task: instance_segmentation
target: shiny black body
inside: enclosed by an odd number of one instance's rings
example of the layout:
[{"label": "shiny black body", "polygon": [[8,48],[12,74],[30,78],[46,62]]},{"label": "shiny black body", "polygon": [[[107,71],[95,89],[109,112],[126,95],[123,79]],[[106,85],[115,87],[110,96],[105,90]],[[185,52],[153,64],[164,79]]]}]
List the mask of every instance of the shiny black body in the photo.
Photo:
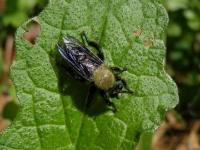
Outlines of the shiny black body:
[{"label": "shiny black body", "polygon": [[91,81],[92,74],[95,69],[102,64],[103,64],[103,62],[100,58],[95,55],[85,46],[77,40],[74,38],[70,36],[66,36],[63,41],[64,42],[61,46],[60,44],[57,45],[58,49],[58,50],[62,56],[67,62],[75,72],[78,75],[86,80]]},{"label": "shiny black body", "polygon": [[[64,37],[62,42],[58,44],[57,43],[57,48],[62,57],[68,65],[72,71],[69,72],[73,78],[81,80],[91,83],[91,86],[87,102],[88,107],[89,106],[92,100],[91,98],[93,94],[97,91],[99,91],[103,97],[103,98],[107,105],[111,106],[113,109],[113,111],[116,111],[115,105],[113,103],[110,99],[110,97],[114,97],[118,98],[118,94],[121,93],[132,93],[132,90],[130,90],[126,83],[126,81],[119,76],[122,72],[126,71],[126,68],[112,67],[110,67],[115,77],[117,82],[116,83],[113,87],[108,90],[101,90],[97,88],[94,84],[92,77],[94,70],[103,64],[104,56],[102,51],[100,47],[96,42],[88,40],[86,34],[83,32],[81,36],[83,42],[82,43],[73,37],[71,36],[66,36]],[[96,49],[98,52],[97,56],[86,47],[86,43],[90,46]]]}]

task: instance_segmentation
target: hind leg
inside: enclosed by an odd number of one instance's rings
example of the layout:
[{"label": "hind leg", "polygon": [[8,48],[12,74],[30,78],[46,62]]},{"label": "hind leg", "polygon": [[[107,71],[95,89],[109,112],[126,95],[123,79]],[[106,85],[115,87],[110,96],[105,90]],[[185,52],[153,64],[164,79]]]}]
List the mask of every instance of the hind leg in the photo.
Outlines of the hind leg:
[{"label": "hind leg", "polygon": [[86,45],[86,43],[90,46],[94,48],[98,51],[98,54],[97,54],[100,59],[104,60],[104,57],[101,46],[97,43],[98,42],[88,40],[88,39],[85,32],[82,32],[81,35],[82,40],[85,45]]}]

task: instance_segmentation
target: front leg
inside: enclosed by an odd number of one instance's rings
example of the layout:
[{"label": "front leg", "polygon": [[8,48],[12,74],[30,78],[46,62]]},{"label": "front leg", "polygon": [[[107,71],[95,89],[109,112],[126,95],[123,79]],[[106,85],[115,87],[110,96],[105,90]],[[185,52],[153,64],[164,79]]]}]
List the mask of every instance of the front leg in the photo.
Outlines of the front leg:
[{"label": "front leg", "polygon": [[101,91],[101,94],[105,103],[109,106],[111,106],[114,113],[117,111],[117,110],[113,102],[110,100],[109,95],[107,92],[103,91]]},{"label": "front leg", "polygon": [[118,93],[133,93],[133,92],[129,87],[125,80],[118,76],[116,76],[116,80],[121,82],[119,84],[127,90],[123,91],[125,90],[122,90]]},{"label": "front leg", "polygon": [[127,68],[126,67],[122,68],[118,67],[110,67],[110,68],[113,72],[115,75],[119,75],[125,71],[127,71]]}]

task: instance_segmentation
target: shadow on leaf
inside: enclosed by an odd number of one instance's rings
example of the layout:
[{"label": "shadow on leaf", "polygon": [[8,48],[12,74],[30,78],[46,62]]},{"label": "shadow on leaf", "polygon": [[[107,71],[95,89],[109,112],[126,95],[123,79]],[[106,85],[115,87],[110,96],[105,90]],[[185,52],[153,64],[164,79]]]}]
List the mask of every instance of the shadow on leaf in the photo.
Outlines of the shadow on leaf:
[{"label": "shadow on leaf", "polygon": [[[74,79],[73,74],[72,76],[72,71],[68,66],[63,60],[61,60],[60,56],[57,52],[55,62],[56,62],[54,69],[55,70],[56,70],[58,80],[59,90],[60,93],[65,107],[69,99],[65,98],[68,97],[70,97],[71,98],[73,103],[76,107],[78,109],[82,112],[90,116],[97,116],[109,110],[98,91],[94,93],[90,93],[90,83],[89,83],[86,81]],[[89,94],[94,94],[94,95],[89,106],[87,106],[88,98]]]}]

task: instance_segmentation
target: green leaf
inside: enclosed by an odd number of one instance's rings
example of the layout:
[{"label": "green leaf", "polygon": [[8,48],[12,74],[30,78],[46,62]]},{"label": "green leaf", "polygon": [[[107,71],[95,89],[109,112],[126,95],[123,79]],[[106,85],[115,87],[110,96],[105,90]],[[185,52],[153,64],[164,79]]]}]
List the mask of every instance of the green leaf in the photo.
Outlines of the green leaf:
[{"label": "green leaf", "polygon": [[167,32],[168,36],[173,37],[178,37],[182,34],[182,30],[180,26],[179,25],[175,23],[170,23],[172,24],[169,24]]},{"label": "green leaf", "polygon": [[152,149],[152,143],[153,137],[153,133],[149,132],[145,132],[147,133],[143,132],[140,137],[139,145],[138,146],[138,150],[148,150]]},{"label": "green leaf", "polygon": [[[26,28],[26,23],[18,29],[16,37],[17,58],[12,66],[11,73],[16,89],[17,94],[20,104],[20,110],[10,128],[5,131],[0,137],[0,149],[45,149],[52,150],[56,149],[105,150],[114,150],[119,149],[132,150],[136,145],[142,132],[152,131],[159,126],[165,112],[177,105],[178,99],[176,86],[164,70],[165,45],[163,41],[164,33],[166,29],[168,18],[165,10],[161,4],[154,0],[64,0],[51,0],[49,4],[37,19],[41,27],[41,33],[35,44],[33,45],[22,38]],[[119,100],[112,99],[118,110],[115,114],[107,109],[101,97],[97,96],[90,108],[85,106],[88,88],[86,84],[76,81],[70,78],[62,72],[56,62],[59,56],[55,46],[63,34],[69,34],[79,39],[82,31],[86,32],[90,39],[98,41],[102,45],[105,56],[105,63],[110,66],[124,66],[128,67],[128,72],[123,73],[123,78],[126,79],[130,87],[134,90],[134,94],[122,94]],[[141,35],[135,36],[137,31],[142,31]]]},{"label": "green leaf", "polygon": [[181,9],[185,9],[188,8],[189,2],[188,0],[170,0],[166,1],[166,8],[170,11],[176,11]]},{"label": "green leaf", "polygon": [[23,21],[27,19],[27,16],[25,12],[17,11],[16,12],[8,14],[5,15],[3,19],[3,24],[7,26],[11,25],[15,27],[19,26],[22,22],[23,24]]}]

